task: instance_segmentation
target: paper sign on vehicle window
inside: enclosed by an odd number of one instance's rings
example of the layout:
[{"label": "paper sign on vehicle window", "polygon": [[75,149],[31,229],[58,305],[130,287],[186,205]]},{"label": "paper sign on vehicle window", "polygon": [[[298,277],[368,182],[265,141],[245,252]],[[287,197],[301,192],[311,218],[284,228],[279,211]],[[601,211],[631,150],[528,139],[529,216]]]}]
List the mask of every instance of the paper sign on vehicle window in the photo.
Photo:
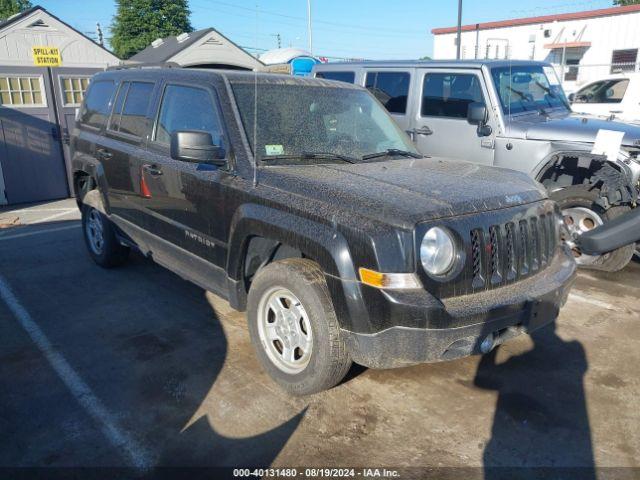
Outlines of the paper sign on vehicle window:
[{"label": "paper sign on vehicle window", "polygon": [[620,131],[616,131],[601,129],[599,129],[596,138],[593,148],[591,152],[593,154],[606,156],[609,161],[616,161],[621,145],[625,133]]},{"label": "paper sign on vehicle window", "polygon": [[543,69],[546,76],[548,80],[550,85],[560,85],[560,83],[553,67],[548,66],[544,66]]},{"label": "paper sign on vehicle window", "polygon": [[283,146],[281,145],[265,145],[265,151],[267,155],[282,155],[284,152]]}]

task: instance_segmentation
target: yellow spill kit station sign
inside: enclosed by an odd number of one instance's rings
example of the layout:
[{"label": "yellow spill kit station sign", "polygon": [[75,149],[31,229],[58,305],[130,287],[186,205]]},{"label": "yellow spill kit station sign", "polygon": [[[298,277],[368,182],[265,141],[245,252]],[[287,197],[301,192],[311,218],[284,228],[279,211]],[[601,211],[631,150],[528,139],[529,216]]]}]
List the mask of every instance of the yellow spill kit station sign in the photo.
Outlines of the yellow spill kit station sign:
[{"label": "yellow spill kit station sign", "polygon": [[59,48],[57,47],[32,47],[32,53],[34,61],[34,65],[42,67],[56,67],[62,64]]}]

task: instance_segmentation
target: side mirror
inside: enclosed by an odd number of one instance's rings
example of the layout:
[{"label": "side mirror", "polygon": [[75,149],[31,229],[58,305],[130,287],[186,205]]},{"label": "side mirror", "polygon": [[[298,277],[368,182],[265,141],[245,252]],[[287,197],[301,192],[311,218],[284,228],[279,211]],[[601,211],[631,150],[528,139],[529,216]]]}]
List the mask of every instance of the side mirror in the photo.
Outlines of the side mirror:
[{"label": "side mirror", "polygon": [[473,125],[481,125],[485,123],[487,118],[487,110],[485,104],[480,102],[473,102],[468,105],[467,118],[468,122]]},{"label": "side mirror", "polygon": [[483,137],[491,135],[492,131],[491,126],[487,125],[488,112],[485,104],[481,102],[473,102],[468,105],[467,120],[471,125],[476,125],[478,134],[479,136]]},{"label": "side mirror", "polygon": [[569,93],[568,99],[570,103],[573,103],[575,101],[575,97],[576,97],[575,93],[571,93],[570,95]]},{"label": "side mirror", "polygon": [[196,163],[204,163],[221,166],[226,165],[225,157],[226,153],[223,147],[214,144],[210,133],[201,131],[176,131],[171,134],[170,145],[170,154],[172,159]]}]

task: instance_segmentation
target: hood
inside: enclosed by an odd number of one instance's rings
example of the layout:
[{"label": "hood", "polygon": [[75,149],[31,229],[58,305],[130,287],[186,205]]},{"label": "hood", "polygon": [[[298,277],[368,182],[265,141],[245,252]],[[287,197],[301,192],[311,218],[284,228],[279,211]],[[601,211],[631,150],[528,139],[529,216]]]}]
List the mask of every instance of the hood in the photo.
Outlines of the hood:
[{"label": "hood", "polygon": [[613,120],[608,120],[601,117],[572,113],[562,116],[527,115],[519,118],[513,118],[509,129],[510,135],[531,140],[539,140],[594,143],[597,134],[600,129],[612,130],[625,132],[622,143],[626,146],[640,146],[640,126],[620,122]]},{"label": "hood", "polygon": [[525,174],[505,169],[479,165],[466,162],[446,161],[435,158],[423,158],[352,164],[295,165],[264,167],[259,172],[260,184],[323,202],[329,215],[335,212],[349,210],[356,214],[405,228],[410,228],[422,221],[511,207],[537,201],[547,197],[544,188]]}]

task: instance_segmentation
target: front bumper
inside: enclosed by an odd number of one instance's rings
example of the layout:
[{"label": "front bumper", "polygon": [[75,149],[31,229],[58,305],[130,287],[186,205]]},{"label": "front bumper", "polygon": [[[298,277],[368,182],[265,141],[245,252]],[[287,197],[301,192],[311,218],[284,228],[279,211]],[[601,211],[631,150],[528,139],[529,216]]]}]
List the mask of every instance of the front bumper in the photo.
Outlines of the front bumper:
[{"label": "front bumper", "polygon": [[481,342],[489,335],[493,336],[494,346],[522,333],[529,333],[555,320],[561,307],[565,304],[576,274],[576,265],[569,252],[564,247],[559,249],[551,265],[540,273],[519,282],[496,289],[437,301],[425,291],[384,291],[385,296],[395,314],[402,318],[413,317],[418,324],[427,324],[428,328],[418,328],[403,326],[393,326],[375,333],[359,333],[343,330],[346,343],[354,362],[372,368],[392,368],[421,363],[444,361],[475,354],[482,353]]}]

